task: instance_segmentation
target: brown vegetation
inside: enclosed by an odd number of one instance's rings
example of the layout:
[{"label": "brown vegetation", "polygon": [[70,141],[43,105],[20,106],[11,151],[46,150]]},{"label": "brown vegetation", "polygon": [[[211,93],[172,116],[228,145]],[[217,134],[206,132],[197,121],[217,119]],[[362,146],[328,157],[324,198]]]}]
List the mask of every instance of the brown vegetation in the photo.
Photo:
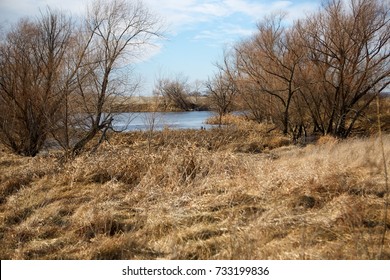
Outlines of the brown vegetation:
[{"label": "brown vegetation", "polygon": [[[390,259],[390,239],[388,169],[390,154],[390,104],[385,91],[389,84],[389,6],[377,0],[327,1],[319,12],[293,24],[290,28],[284,27],[281,16],[270,17],[259,23],[257,33],[227,52],[216,76],[206,84],[208,97],[201,97],[198,82],[195,90],[191,91],[186,79],[160,79],[150,103],[129,104],[123,93],[138,87],[121,75],[121,65],[151,38],[160,36],[159,22],[143,5],[121,0],[112,5],[106,1],[92,1],[84,22],[78,25],[65,15],[49,10],[39,19],[20,21],[0,43],[0,133],[0,259]],[[154,130],[158,110],[197,110],[202,102],[219,113],[208,121],[225,125],[218,130]],[[113,112],[137,107],[154,112],[145,119],[148,131],[115,134],[110,131]],[[228,115],[235,108],[240,108],[252,117]],[[44,150],[53,142],[63,150]]]},{"label": "brown vegetation", "polygon": [[121,0],[116,1],[94,0],[87,5],[87,14],[76,20],[61,12],[54,11],[49,8],[37,18],[21,20],[0,39],[0,123],[0,142],[19,155],[35,156],[43,147],[48,138],[53,137],[66,154],[78,154],[98,134],[111,128],[113,108],[119,101],[118,96],[127,96],[134,92],[138,86],[139,81],[133,77],[129,71],[123,72],[122,67],[132,65],[134,58],[138,57],[147,43],[160,36],[160,21],[140,2]]},{"label": "brown vegetation", "polygon": [[206,86],[208,94],[208,100],[213,110],[218,113],[218,125],[221,126],[222,124],[222,118],[234,110],[235,97],[238,91],[236,86],[234,82],[232,82],[231,75],[226,75],[221,71],[215,75],[213,79],[206,82]]},{"label": "brown vegetation", "polygon": [[349,1],[333,0],[325,1],[319,11],[289,25],[283,23],[284,14],[265,17],[258,25],[256,33],[247,39],[239,42],[225,54],[224,63],[219,67],[235,86],[238,92],[236,96],[257,121],[272,120],[282,131],[296,139],[304,135],[313,133],[325,135],[330,134],[342,138],[350,136],[356,125],[363,119],[367,109],[378,94],[385,92],[390,82],[389,55],[388,49],[390,42],[389,14],[390,8],[388,1],[370,0]]},{"label": "brown vegetation", "polygon": [[[169,102],[164,98],[157,95],[151,96],[133,96],[125,98],[119,98],[113,103],[113,107],[111,108],[113,113],[134,112],[180,112],[187,111],[180,108],[174,104]],[[187,96],[188,101],[192,104],[194,109],[188,109],[191,110],[199,110],[206,111],[210,110],[210,106],[208,103],[208,98],[205,96]]]},{"label": "brown vegetation", "polygon": [[[150,150],[146,133],[115,134],[93,154],[84,154],[71,161],[64,162],[54,153],[41,154],[34,158],[25,158],[2,151],[0,155],[0,204],[0,259],[377,259],[384,227],[390,227],[390,223],[383,224],[385,183],[377,138],[341,140],[321,139],[321,143],[304,147],[290,146],[278,132],[263,133],[271,127],[249,123],[245,129],[238,127],[206,131],[163,131],[154,133]],[[386,232],[382,258],[390,259],[390,231]],[[384,136],[385,158],[390,159],[390,136]]]}]

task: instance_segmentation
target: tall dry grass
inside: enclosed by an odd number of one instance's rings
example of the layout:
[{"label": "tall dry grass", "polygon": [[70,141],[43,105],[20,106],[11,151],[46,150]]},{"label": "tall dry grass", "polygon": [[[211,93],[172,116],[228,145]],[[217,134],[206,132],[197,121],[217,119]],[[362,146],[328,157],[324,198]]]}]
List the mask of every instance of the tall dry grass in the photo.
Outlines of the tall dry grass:
[{"label": "tall dry grass", "polygon": [[[290,145],[277,133],[266,135],[257,131],[247,132],[237,129],[212,131],[163,131],[155,134],[151,152],[148,151],[148,138],[141,133],[113,136],[109,143],[104,143],[96,153],[83,155],[65,163],[54,155],[40,156],[33,159],[20,158],[4,152],[0,154],[1,175],[0,234],[0,259],[375,259],[382,243],[385,185],[378,138],[354,139],[342,141],[323,140],[320,144],[298,147]],[[390,159],[390,135],[383,136],[385,157]],[[390,259],[390,247],[384,245],[382,258]],[[390,244],[390,233],[386,231],[384,244]],[[257,149],[242,148],[253,144]]]}]

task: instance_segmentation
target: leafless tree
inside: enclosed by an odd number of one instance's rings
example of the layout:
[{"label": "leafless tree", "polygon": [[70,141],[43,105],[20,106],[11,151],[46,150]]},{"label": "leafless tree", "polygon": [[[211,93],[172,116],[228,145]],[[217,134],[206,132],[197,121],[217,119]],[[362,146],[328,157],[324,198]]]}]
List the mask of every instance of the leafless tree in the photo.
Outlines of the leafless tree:
[{"label": "leafless tree", "polygon": [[0,118],[0,140],[16,153],[33,156],[39,152],[49,135],[53,137],[67,153],[77,154],[93,139],[100,133],[103,138],[113,119],[112,108],[117,96],[129,94],[136,89],[138,80],[131,76],[131,65],[153,38],[160,36],[160,22],[141,2],[122,0],[108,1],[96,0],[90,4],[86,18],[72,22],[71,18],[49,9],[36,20],[21,20],[0,43],[0,105],[2,114]]},{"label": "leafless tree", "polygon": [[317,130],[325,134],[331,134],[341,137],[347,137],[351,132],[355,123],[374,99],[376,95],[386,89],[390,82],[390,34],[389,1],[369,0],[348,1],[332,0],[327,3],[320,12],[298,23],[300,36],[305,42],[304,46],[309,62],[306,66],[307,70],[304,77],[306,81],[302,88],[302,92],[310,111]]},{"label": "leafless tree", "polygon": [[149,100],[149,105],[148,112],[144,113],[141,113],[141,118],[146,128],[146,133],[148,145],[148,150],[149,154],[151,151],[151,147],[155,130],[156,130],[157,126],[162,124],[164,120],[164,117],[162,112],[158,112],[161,107],[161,103],[163,99],[159,96],[157,95],[153,95]]},{"label": "leafless tree", "polygon": [[194,109],[194,104],[190,101],[189,96],[189,91],[190,93],[188,82],[188,78],[181,75],[177,75],[175,79],[162,78],[158,80],[154,91],[156,95],[161,96],[164,100],[166,108],[170,106],[180,110],[187,111]]},{"label": "leafless tree", "polygon": [[233,62],[226,68],[237,72],[234,78],[240,96],[256,118],[261,121],[266,117],[271,117],[284,133],[290,133],[295,139],[311,127],[314,133],[332,134],[338,137],[347,137],[352,131],[356,122],[364,113],[377,94],[382,92],[390,85],[390,34],[389,1],[369,0],[346,1],[340,0],[332,0],[324,3],[320,11],[301,20],[288,27],[282,24],[283,16],[269,16],[259,23],[257,32],[250,38],[237,44],[234,48]]},{"label": "leafless tree", "polygon": [[237,59],[237,68],[241,76],[245,77],[252,85],[251,90],[249,93],[250,102],[255,98],[250,97],[251,94],[261,95],[260,100],[264,103],[268,102],[269,106],[267,114],[273,116],[275,120],[280,120],[282,129],[285,134],[289,133],[290,123],[290,110],[294,95],[298,92],[299,87],[296,86],[295,79],[299,70],[299,66],[302,62],[303,56],[299,48],[297,48],[294,39],[296,31],[292,28],[288,29],[282,25],[283,15],[275,15],[267,17],[259,23],[257,33],[250,39],[241,43],[235,48]]},{"label": "leafless tree", "polygon": [[67,55],[67,48],[70,43],[72,28],[72,21],[63,14],[48,9],[39,19],[34,21],[26,19],[20,21],[8,34],[6,38],[0,45],[0,105],[2,114],[0,116],[0,141],[16,153],[29,156],[34,156],[39,152],[57,120],[64,94],[64,85],[66,78],[64,74],[64,60]]},{"label": "leafless tree", "polygon": [[92,140],[99,132],[103,132],[103,136],[110,127],[113,119],[111,108],[116,96],[120,95],[124,92],[133,90],[137,85],[129,83],[129,77],[123,78],[122,69],[129,66],[133,60],[146,45],[155,37],[161,36],[158,18],[151,14],[147,8],[140,2],[121,0],[109,1],[95,0],[89,8],[84,31],[87,37],[88,49],[83,66],[77,74],[78,89],[77,96],[82,113],[79,117],[85,130],[73,146],[72,151],[75,155],[80,152],[88,142]]},{"label": "leafless tree", "polygon": [[235,83],[227,75],[220,71],[220,72],[213,77],[213,79],[209,79],[206,83],[208,101],[212,109],[218,113],[219,119],[219,127],[222,123],[222,117],[229,113],[233,110],[234,101],[237,91]]},{"label": "leafless tree", "polygon": [[194,103],[199,105],[200,99],[204,94],[204,83],[202,80],[196,79],[191,85],[191,92],[188,94],[194,99]]}]

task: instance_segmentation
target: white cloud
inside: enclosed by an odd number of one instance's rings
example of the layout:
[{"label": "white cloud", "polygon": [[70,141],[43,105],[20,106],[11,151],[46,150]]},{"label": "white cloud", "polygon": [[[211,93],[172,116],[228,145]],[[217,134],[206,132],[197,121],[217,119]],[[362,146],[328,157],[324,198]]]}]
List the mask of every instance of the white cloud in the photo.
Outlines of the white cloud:
[{"label": "white cloud", "polygon": [[230,11],[229,11],[228,7],[225,6],[223,2],[216,2],[212,3],[201,3],[200,5],[194,6],[190,11],[206,15],[212,17],[220,17],[229,15]]},{"label": "white cloud", "polygon": [[143,45],[142,49],[143,50],[139,52],[135,52],[134,58],[133,62],[138,63],[144,62],[149,60],[160,53],[162,51],[163,47],[164,46],[160,43],[155,43],[153,44],[149,44]]},{"label": "white cloud", "polygon": [[154,10],[167,19],[172,28],[182,30],[197,23],[214,21],[217,18],[227,17],[235,13],[239,12],[248,14],[248,12],[255,13],[257,8],[253,9],[259,5],[257,4],[250,6],[245,4],[249,1],[235,0],[216,0],[212,1],[200,0],[145,0],[146,3]]},{"label": "white cloud", "polygon": [[[265,15],[282,10],[288,12],[287,20],[292,21],[305,15],[305,11],[310,12],[318,7],[320,0],[304,0],[296,1],[274,0],[142,0],[152,12],[163,18],[167,25],[168,32],[167,36],[171,38],[185,31],[191,31],[191,35],[193,40],[208,46],[213,46],[220,48],[235,41],[239,38],[250,36],[256,30],[256,22],[262,19]],[[19,17],[26,16],[33,16],[39,14],[39,9],[43,10],[48,6],[55,9],[61,9],[65,11],[69,11],[76,16],[85,12],[87,3],[92,0],[0,0],[0,24],[5,21],[11,23],[15,23]],[[163,51],[163,42],[158,42],[153,46],[149,46],[135,62],[149,61]],[[181,38],[177,41],[189,39]]]},{"label": "white cloud", "polygon": [[258,1],[252,0],[213,0],[209,1],[203,0],[145,0],[146,4],[163,17],[164,17],[169,25],[169,29],[172,34],[177,34],[184,30],[193,29],[197,29],[199,23],[213,23],[217,24],[225,20],[230,20],[232,15],[240,15],[246,18],[246,24],[254,24],[268,14],[279,11],[284,11],[288,12],[288,20],[293,20],[304,15],[304,11],[310,11],[316,8],[319,1],[284,1],[262,0]]},{"label": "white cloud", "polygon": [[194,36],[193,40],[198,41],[207,40],[210,46],[221,47],[221,45],[231,44],[238,38],[243,38],[247,37],[251,35],[255,32],[255,26],[252,28],[246,28],[236,24],[227,23],[211,30],[210,29],[202,30],[196,35]]},{"label": "white cloud", "polygon": [[86,0],[0,0],[0,18],[9,23],[15,23],[19,19],[23,17],[29,17],[37,15],[41,11],[45,10],[47,6],[54,9],[59,9],[77,15],[81,14],[85,10],[86,4],[90,1]]},{"label": "white cloud", "polygon": [[85,11],[87,4],[91,1],[85,0],[39,0],[35,2],[39,2],[38,5],[40,7],[47,7],[45,6],[53,7],[67,11],[69,11],[76,14],[81,13]]},{"label": "white cloud", "polygon": [[224,0],[225,5],[227,6],[232,13],[242,13],[249,16],[253,19],[259,17],[259,15],[263,14],[266,9],[266,7],[263,3],[267,1],[256,1],[256,2],[244,0]]},{"label": "white cloud", "polygon": [[[302,15],[304,10],[311,10],[319,4],[314,1],[258,0],[143,0],[148,7],[155,13],[161,16],[167,24],[168,34],[175,35],[186,30],[197,30],[200,23],[211,23],[215,24],[215,28],[222,28],[220,24],[228,20],[232,20],[231,15],[239,15],[245,18],[245,24],[251,24],[254,26],[256,22],[269,13],[281,10],[290,11],[288,19],[293,20]],[[30,16],[38,14],[40,9],[44,9],[48,6],[68,11],[76,15],[84,13],[87,3],[92,0],[0,0],[0,18],[11,23],[23,16]]]},{"label": "white cloud", "polygon": [[[303,10],[311,10],[319,4],[316,3],[321,1],[291,1],[281,0],[277,1],[269,0],[171,0],[143,0],[154,12],[159,14],[166,19],[173,34],[193,27],[198,23],[207,22],[211,22],[217,19],[228,17],[234,14],[241,14],[247,17],[249,22],[254,22],[260,19],[266,14],[279,10],[285,10],[290,11],[291,18],[295,18],[302,15]],[[31,16],[39,13],[39,9],[44,9],[48,6],[69,11],[73,14],[80,14],[84,12],[87,4],[91,0],[0,0],[0,18],[10,22],[14,22],[19,18],[23,16]]]},{"label": "white cloud", "polygon": [[293,2],[291,1],[275,1],[273,4],[273,8],[279,9],[283,9],[287,8],[293,4]]}]

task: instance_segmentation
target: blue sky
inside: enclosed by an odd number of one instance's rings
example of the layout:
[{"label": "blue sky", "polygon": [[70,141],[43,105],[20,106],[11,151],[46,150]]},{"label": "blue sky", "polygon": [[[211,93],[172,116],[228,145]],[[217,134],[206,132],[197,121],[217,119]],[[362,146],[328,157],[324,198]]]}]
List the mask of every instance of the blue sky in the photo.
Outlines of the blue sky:
[{"label": "blue sky", "polygon": [[[144,84],[140,94],[147,95],[151,93],[155,80],[162,77],[173,78],[177,75],[188,76],[190,82],[197,80],[205,80],[213,75],[216,69],[214,64],[222,58],[223,50],[234,43],[249,36],[255,31],[257,22],[265,16],[273,12],[283,11],[287,12],[287,20],[292,21],[318,9],[322,0],[279,1],[265,0],[143,0],[150,10],[161,17],[164,21],[166,40],[160,41],[153,47],[149,47],[141,61],[136,64],[135,69],[143,78]],[[73,14],[80,14],[84,11],[87,0],[0,0],[0,25],[4,27],[15,22],[22,16],[33,16],[39,14],[39,9],[44,9],[47,5],[51,7],[70,11]]]}]

